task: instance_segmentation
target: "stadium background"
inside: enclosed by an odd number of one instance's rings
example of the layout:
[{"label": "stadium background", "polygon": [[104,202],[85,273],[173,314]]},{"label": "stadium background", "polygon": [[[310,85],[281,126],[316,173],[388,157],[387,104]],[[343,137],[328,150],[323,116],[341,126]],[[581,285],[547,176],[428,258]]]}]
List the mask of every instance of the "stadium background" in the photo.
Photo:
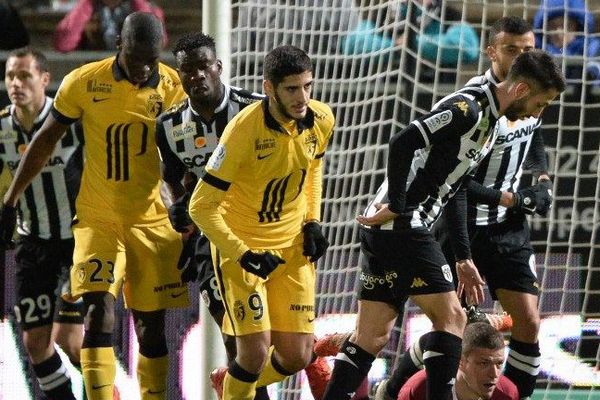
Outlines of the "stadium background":
[{"label": "stadium background", "polygon": [[[260,62],[273,43],[292,43],[305,48],[314,59],[316,81],[314,97],[333,105],[338,122],[335,136],[329,150],[325,177],[323,215],[331,248],[319,263],[317,335],[351,328],[356,307],[356,274],[360,261],[354,218],[383,178],[385,168],[386,144],[391,135],[445,94],[460,86],[470,77],[485,70],[488,64],[483,55],[477,64],[447,68],[423,60],[419,53],[399,47],[378,54],[346,56],[327,47],[345,34],[338,26],[324,26],[325,19],[342,11],[338,0],[250,0],[231,3],[231,56],[222,57],[231,70],[231,84],[260,91]],[[532,230],[542,291],[541,301],[542,323],[540,338],[544,360],[535,399],[566,398],[599,399],[600,375],[596,372],[600,323],[600,284],[598,250],[599,203],[600,91],[587,81],[573,81],[568,91],[544,113],[544,133],[555,187],[553,211],[547,218],[533,217]],[[169,399],[200,399],[207,374],[200,366],[204,345],[200,337],[204,327],[199,319],[197,289],[192,288],[194,303],[190,309],[169,313],[167,332],[172,364],[169,382]],[[76,52],[64,55],[51,50],[51,34],[64,12],[43,8],[20,11],[36,45],[48,54],[53,75],[50,93],[54,93],[63,75],[82,63],[104,57],[107,53]],[[0,328],[0,399],[28,399],[40,395],[30,391],[32,376],[26,366],[15,326],[10,317]],[[531,21],[539,1],[446,1],[462,12],[462,19],[474,26],[484,42],[487,27],[501,15],[520,15]],[[156,2],[165,9],[171,46],[186,32],[202,29],[202,21],[212,10],[211,1],[165,0]],[[116,333],[117,351],[122,368],[116,381],[125,399],[135,399],[135,342],[130,320],[122,310]],[[380,379],[393,365],[396,351],[405,347],[428,323],[409,305],[404,319],[372,372],[372,379]],[[382,32],[395,32],[402,29],[415,33],[422,29],[418,20],[402,22],[390,12],[400,1],[355,0],[354,4],[361,15],[378,22]],[[273,391],[282,399],[311,399],[301,374]],[[9,253],[5,270],[5,310],[9,312],[14,301],[14,267]],[[564,69],[577,68],[588,60],[575,57],[559,59]],[[260,25],[260,13],[270,11],[278,15],[276,26]],[[586,1],[587,6],[599,20],[600,1]],[[0,104],[9,102],[1,85]],[[172,65],[172,56],[165,51],[164,59]],[[431,75],[425,79],[421,72],[428,69]],[[491,311],[492,306],[488,301],[484,306]],[[7,53],[0,53],[2,63]]]}]

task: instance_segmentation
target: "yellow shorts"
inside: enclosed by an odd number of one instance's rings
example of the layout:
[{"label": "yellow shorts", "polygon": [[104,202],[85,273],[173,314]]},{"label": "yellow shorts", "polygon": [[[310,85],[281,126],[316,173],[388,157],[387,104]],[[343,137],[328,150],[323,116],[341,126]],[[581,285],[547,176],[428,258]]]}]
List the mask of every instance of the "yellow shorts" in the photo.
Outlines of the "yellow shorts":
[{"label": "yellow shorts", "polygon": [[272,330],[281,332],[314,333],[315,305],[315,269],[303,252],[302,244],[283,249],[268,250],[284,259],[287,263],[279,265],[265,280],[244,270],[237,261],[226,258],[219,258],[220,254],[211,243],[211,250],[216,259],[214,265],[226,313],[223,320],[222,330],[225,334],[239,336]]},{"label": "yellow shorts", "polygon": [[75,299],[85,293],[94,292],[110,292],[117,298],[122,285],[126,307],[141,311],[154,311],[167,308],[186,307],[189,303],[187,285],[181,282],[180,273],[177,268],[177,261],[182,249],[181,235],[173,230],[170,223],[154,226],[126,226],[104,221],[79,221],[73,228],[75,247],[71,272],[71,297]]}]

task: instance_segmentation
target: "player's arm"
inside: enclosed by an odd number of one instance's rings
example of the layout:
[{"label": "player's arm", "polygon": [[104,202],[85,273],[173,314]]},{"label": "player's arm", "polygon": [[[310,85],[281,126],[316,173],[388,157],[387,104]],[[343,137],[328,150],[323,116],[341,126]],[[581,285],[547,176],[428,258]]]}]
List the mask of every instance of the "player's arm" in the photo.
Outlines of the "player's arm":
[{"label": "player's arm", "polygon": [[38,175],[51,156],[56,144],[60,139],[71,122],[65,123],[61,122],[55,118],[52,112],[46,118],[41,128],[36,134],[24,153],[16,171],[14,177],[8,190],[4,197],[4,204],[15,208],[18,200],[28,185],[30,184],[34,177]]}]

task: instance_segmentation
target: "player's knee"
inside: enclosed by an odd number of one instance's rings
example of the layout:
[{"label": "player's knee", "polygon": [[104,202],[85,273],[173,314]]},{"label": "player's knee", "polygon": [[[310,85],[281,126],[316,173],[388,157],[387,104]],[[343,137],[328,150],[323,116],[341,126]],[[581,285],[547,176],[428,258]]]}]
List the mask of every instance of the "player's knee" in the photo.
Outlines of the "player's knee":
[{"label": "player's knee", "polygon": [[311,363],[312,357],[312,345],[308,348],[302,348],[302,346],[298,346],[296,349],[291,351],[287,350],[284,352],[277,354],[281,360],[281,364],[283,368],[291,373],[297,372],[303,369]]},{"label": "player's knee", "polygon": [[366,332],[362,331],[363,332],[356,331],[355,334],[351,337],[350,341],[363,349],[368,352],[372,354],[376,354],[380,352],[387,344],[390,339],[391,335],[390,331],[381,327],[372,326],[370,330]]},{"label": "player's knee", "polygon": [[433,313],[432,320],[433,329],[435,330],[448,332],[461,337],[467,322],[467,317],[464,311],[457,301],[455,305],[453,304],[444,309],[442,313]]},{"label": "player's knee", "polygon": [[153,358],[165,356],[168,352],[164,330],[164,311],[144,312],[133,310],[134,321],[134,325],[140,348],[140,353],[146,357]]},{"label": "player's knee", "polygon": [[80,353],[82,341],[80,338],[74,338],[70,336],[64,337],[57,337],[56,342],[59,346],[65,353],[69,359],[73,363],[80,363]]},{"label": "player's knee", "polygon": [[33,329],[29,331],[24,332],[23,338],[24,346],[27,352],[33,359],[37,359],[44,356],[48,352],[52,346],[51,336],[50,332]]},{"label": "player's knee", "polygon": [[540,327],[540,320],[539,313],[536,311],[533,312],[530,312],[519,315],[511,316],[513,320],[512,334],[528,342],[536,342]]}]

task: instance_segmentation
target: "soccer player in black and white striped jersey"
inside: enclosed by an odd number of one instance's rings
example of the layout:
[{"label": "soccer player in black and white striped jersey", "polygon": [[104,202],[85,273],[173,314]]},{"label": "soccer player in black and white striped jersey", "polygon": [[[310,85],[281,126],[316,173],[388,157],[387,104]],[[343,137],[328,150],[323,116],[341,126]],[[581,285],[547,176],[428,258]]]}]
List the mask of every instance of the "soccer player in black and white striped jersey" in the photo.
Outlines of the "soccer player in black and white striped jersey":
[{"label": "soccer player in black and white striped jersey", "polygon": [[[202,33],[192,33],[180,39],[175,46],[173,52],[182,86],[189,97],[183,102],[164,113],[157,119],[156,140],[161,159],[161,175],[165,184],[162,191],[163,199],[169,210],[169,214],[173,227],[180,232],[190,234],[179,263],[183,281],[199,280],[200,293],[216,323],[221,327],[225,312],[214,271],[208,240],[198,233],[188,214],[188,205],[190,194],[193,190],[199,177],[203,176],[206,163],[214,151],[228,122],[248,105],[265,98],[262,94],[254,93],[225,84],[220,79],[222,68],[221,61],[217,59],[214,39]],[[326,359],[320,358],[305,368],[312,390],[324,390],[328,376],[321,373],[324,366],[329,371]],[[223,334],[223,339],[229,361],[235,360],[236,352],[235,337]],[[211,377],[216,390],[221,396],[223,369],[217,369]],[[258,387],[254,399],[268,399],[266,387]]]},{"label": "soccer player in black and white striped jersey", "polygon": [[[541,119],[532,117],[515,121],[502,117],[497,122],[498,137],[489,154],[483,159],[473,176],[464,187],[468,191],[469,207],[467,217],[471,246],[458,244],[452,247],[456,259],[472,258],[480,273],[485,277],[493,298],[498,300],[513,319],[513,324],[505,375],[517,385],[521,398],[527,398],[532,394],[539,369],[540,355],[537,337],[539,328],[538,291],[533,250],[529,242],[529,230],[525,215],[533,212],[544,215],[548,210],[551,200],[548,190],[552,184],[547,172],[547,163],[540,129]],[[503,17],[494,23],[490,30],[486,52],[491,61],[491,68],[482,75],[472,79],[466,84],[476,86],[487,83],[497,84],[505,79],[511,64],[517,55],[534,49],[535,41],[531,26],[520,17]],[[377,400],[395,399],[404,381],[422,365],[415,365],[414,361],[423,358],[419,343],[415,342],[411,349],[414,357],[404,356],[390,378],[378,392]],[[537,175],[538,185],[518,190],[525,164]]]},{"label": "soccer player in black and white striped jersey", "polygon": [[[75,198],[79,187],[82,165],[82,138],[79,126],[73,125],[68,128],[39,176],[35,178],[27,189],[17,208],[9,211],[18,213],[16,254],[17,302],[14,308],[17,320],[23,329],[23,341],[41,389],[48,399],[75,399],[71,389],[71,382],[67,371],[54,347],[55,339],[75,365],[79,364],[83,330],[83,302],[67,303],[56,296],[57,288],[68,282],[64,280],[72,263],[73,248],[74,244],[71,223],[75,210]],[[50,112],[53,100],[45,95],[45,90],[50,80],[46,57],[39,51],[29,48],[21,48],[10,53],[6,62],[5,82],[11,104],[0,112],[0,167],[12,176],[20,161],[23,153]]]},{"label": "soccer player in black and white striped jersey", "polygon": [[[368,372],[375,357],[385,345],[395,321],[407,298],[411,298],[432,321],[433,330],[424,336],[423,358],[427,371],[427,399],[450,399],[460,356],[461,339],[466,319],[455,291],[451,270],[430,230],[446,203],[458,190],[468,174],[473,171],[489,151],[497,135],[496,121],[504,115],[511,121],[540,115],[543,110],[565,87],[564,77],[550,55],[539,50],[518,55],[505,81],[495,84],[488,82],[463,88],[438,102],[431,112],[414,121],[391,139],[386,180],[362,215],[356,219],[360,222],[361,246],[365,260],[360,278],[362,282],[356,331],[344,345],[336,358],[332,379],[326,393],[325,400],[346,399]],[[483,300],[483,282],[470,258],[457,263],[458,279],[468,298],[476,302]],[[465,219],[465,212],[456,219]]]}]

